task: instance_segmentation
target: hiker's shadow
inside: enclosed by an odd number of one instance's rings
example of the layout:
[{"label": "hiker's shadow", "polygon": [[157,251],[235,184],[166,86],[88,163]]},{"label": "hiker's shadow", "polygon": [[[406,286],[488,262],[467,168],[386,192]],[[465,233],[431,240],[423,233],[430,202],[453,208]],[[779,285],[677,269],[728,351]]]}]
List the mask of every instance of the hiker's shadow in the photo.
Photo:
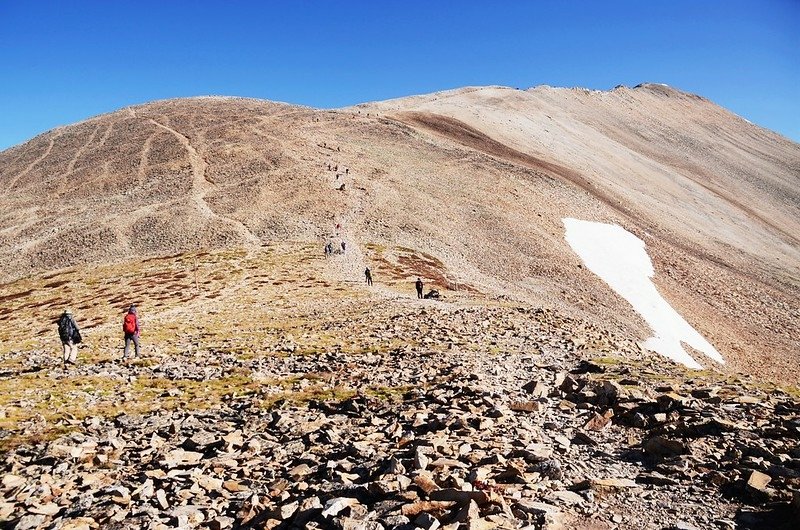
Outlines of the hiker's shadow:
[{"label": "hiker's shadow", "polygon": [[0,379],[16,377],[33,373],[36,373],[45,369],[45,366],[36,366],[17,370],[10,369],[0,371]]},{"label": "hiker's shadow", "polygon": [[[63,365],[59,362],[49,365],[40,365],[18,369],[8,369],[0,370],[0,380],[13,378],[35,373],[48,369],[56,368],[57,369]],[[104,366],[116,364],[114,359],[102,359],[90,364],[93,366],[104,367]]]}]

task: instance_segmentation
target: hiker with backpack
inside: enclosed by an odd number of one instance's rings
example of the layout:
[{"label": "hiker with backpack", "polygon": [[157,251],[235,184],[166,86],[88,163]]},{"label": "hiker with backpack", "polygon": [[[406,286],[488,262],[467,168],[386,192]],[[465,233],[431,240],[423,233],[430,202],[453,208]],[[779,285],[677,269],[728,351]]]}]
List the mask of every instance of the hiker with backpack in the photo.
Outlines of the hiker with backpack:
[{"label": "hiker with backpack", "polygon": [[139,326],[137,313],[135,305],[131,305],[123,320],[124,346],[123,359],[128,358],[130,343],[133,342],[134,346],[134,357],[139,357],[140,352],[139,335]]},{"label": "hiker with backpack", "polygon": [[371,272],[369,268],[370,267],[366,267],[364,272],[366,280],[367,285],[370,286],[373,284]]},{"label": "hiker with backpack", "polygon": [[424,285],[420,277],[418,277],[415,283],[415,286],[417,294],[418,299],[422,299],[423,297],[423,293]]},{"label": "hiker with backpack", "polygon": [[58,321],[58,331],[63,347],[63,362],[65,369],[67,364],[76,364],[76,360],[78,348],[77,345],[83,341],[78,327],[73,317],[70,309],[66,309],[60,317]]}]

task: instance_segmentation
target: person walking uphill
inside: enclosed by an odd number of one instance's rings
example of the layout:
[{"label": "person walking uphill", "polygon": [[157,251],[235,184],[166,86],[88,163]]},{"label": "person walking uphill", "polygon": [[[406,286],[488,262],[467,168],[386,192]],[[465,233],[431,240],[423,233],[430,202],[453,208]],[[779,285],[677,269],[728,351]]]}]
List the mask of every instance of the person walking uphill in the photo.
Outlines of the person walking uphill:
[{"label": "person walking uphill", "polygon": [[420,299],[424,298],[423,293],[424,285],[421,279],[421,278],[418,277],[415,283],[416,293],[417,291],[417,297]]},{"label": "person walking uphill", "polygon": [[123,320],[124,346],[123,359],[127,358],[129,353],[130,343],[133,342],[134,346],[134,357],[139,357],[140,352],[139,337],[139,326],[137,313],[135,305],[131,305]]},{"label": "person walking uphill", "polygon": [[76,361],[78,347],[76,345],[83,341],[79,329],[72,315],[72,311],[67,308],[58,320],[58,331],[63,347],[63,363],[65,368],[68,363],[75,365]]}]

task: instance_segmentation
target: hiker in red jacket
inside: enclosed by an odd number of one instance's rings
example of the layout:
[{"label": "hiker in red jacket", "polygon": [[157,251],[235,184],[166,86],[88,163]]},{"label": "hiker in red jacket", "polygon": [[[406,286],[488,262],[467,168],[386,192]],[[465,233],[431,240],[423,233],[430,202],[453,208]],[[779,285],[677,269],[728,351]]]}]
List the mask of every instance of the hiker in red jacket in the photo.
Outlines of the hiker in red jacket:
[{"label": "hiker in red jacket", "polygon": [[123,324],[124,340],[124,348],[123,359],[128,358],[130,342],[134,343],[135,350],[134,357],[139,357],[140,350],[139,341],[139,326],[136,308],[135,305],[131,305],[127,313],[124,318]]}]

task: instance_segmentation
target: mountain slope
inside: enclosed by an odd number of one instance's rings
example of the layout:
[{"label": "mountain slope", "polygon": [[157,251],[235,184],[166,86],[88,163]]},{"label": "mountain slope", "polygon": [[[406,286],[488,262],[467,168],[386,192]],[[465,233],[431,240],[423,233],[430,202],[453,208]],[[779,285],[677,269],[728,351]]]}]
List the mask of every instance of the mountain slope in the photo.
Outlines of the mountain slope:
[{"label": "mountain slope", "polygon": [[618,223],[644,240],[656,267],[655,282],[668,300],[740,370],[797,381],[800,281],[800,146],[751,124],[701,98],[655,84],[606,92],[541,87],[524,91],[496,87],[472,88],[329,111],[240,98],[199,98],[164,101],[128,108],[43,134],[25,144],[0,153],[2,274],[7,280],[60,267],[210,248],[256,245],[274,241],[327,241],[338,224],[353,256],[339,270],[344,277],[359,279],[366,244],[410,249],[421,269],[442,288],[468,288],[562,309],[644,339],[649,331],[632,309],[595,276],[583,268],[562,237],[564,216]]}]

